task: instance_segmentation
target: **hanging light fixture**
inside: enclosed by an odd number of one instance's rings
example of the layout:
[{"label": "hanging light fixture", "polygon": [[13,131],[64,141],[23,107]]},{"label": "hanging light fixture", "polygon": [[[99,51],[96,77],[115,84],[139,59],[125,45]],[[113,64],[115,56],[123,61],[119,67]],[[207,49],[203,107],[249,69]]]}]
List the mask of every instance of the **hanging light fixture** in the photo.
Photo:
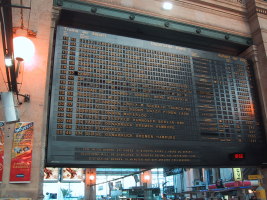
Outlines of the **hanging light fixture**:
[{"label": "hanging light fixture", "polygon": [[20,37],[16,37],[13,39],[14,49],[14,57],[17,58],[22,58],[25,62],[29,62],[33,58],[35,51],[35,47],[32,41],[26,37],[22,36],[18,36]]}]

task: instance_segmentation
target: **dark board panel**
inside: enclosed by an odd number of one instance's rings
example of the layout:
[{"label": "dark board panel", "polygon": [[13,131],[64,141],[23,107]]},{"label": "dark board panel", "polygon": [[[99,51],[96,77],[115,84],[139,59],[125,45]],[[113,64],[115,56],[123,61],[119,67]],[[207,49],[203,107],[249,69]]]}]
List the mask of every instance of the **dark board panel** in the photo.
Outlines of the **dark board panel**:
[{"label": "dark board panel", "polygon": [[[262,164],[265,154],[265,142],[256,97],[252,72],[245,59],[165,44],[119,36],[110,34],[58,26],[57,31],[54,62],[47,156],[47,165],[56,166],[62,165],[93,166],[157,167],[162,166],[224,166],[249,165],[254,166]],[[245,155],[245,159],[231,159],[231,153],[241,153]]]}]

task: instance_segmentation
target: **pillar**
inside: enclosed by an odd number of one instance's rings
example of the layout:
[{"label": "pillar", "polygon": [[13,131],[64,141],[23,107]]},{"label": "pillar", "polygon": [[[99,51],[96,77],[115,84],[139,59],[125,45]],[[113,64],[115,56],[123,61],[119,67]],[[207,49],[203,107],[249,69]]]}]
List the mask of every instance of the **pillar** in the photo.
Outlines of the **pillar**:
[{"label": "pillar", "polygon": [[85,170],[85,187],[84,200],[96,200],[96,169],[94,168],[89,168]]},{"label": "pillar", "polygon": [[258,0],[251,0],[247,2],[248,20],[250,27],[252,35],[254,45],[252,46],[246,51],[242,54],[249,58],[253,61],[255,74],[258,87],[263,117],[263,122],[266,128],[267,126],[267,83],[266,85],[267,75],[267,32],[264,30],[267,30],[267,2]]},{"label": "pillar", "polygon": [[[251,0],[247,2],[248,20],[250,27],[252,35],[254,46],[250,47],[247,51],[243,53],[247,54],[249,59],[250,57],[254,64],[254,69],[258,87],[259,92],[263,118],[263,122],[266,130],[267,126],[267,83],[266,85],[267,77],[267,30],[267,2],[262,0]],[[267,169],[260,169],[260,173],[264,176],[263,180],[261,181],[261,185],[256,192],[257,198],[261,200],[265,200],[266,196],[265,192],[267,189]]]},{"label": "pillar", "polygon": [[148,200],[152,199],[152,191],[148,189],[151,188],[152,182],[152,174],[151,170],[147,170],[149,171],[144,171],[141,175],[140,181],[144,188],[144,199]]},{"label": "pillar", "polygon": [[[0,185],[0,198],[30,198],[33,200],[42,200],[43,198],[42,188],[43,176],[43,170],[45,158],[45,144],[47,121],[47,98],[46,94],[48,93],[47,81],[48,75],[47,76],[48,62],[48,57],[50,41],[51,19],[52,0],[40,0],[31,2],[30,18],[28,20],[28,14],[24,15],[25,28],[24,30],[17,28],[13,36],[26,36],[31,39],[35,46],[35,54],[31,63],[24,63],[23,81],[20,90],[20,94],[30,94],[30,102],[24,102],[23,98],[19,97],[22,104],[17,106],[21,122],[34,122],[33,151],[32,156],[31,179],[31,183],[23,183],[17,184],[9,183],[9,176],[10,168],[12,143],[15,123],[6,124],[4,131],[5,136],[4,173],[3,181]],[[13,8],[13,26],[19,25],[21,16],[20,11],[14,10]],[[1,71],[5,73],[5,67],[3,63],[3,52],[0,50]],[[0,91],[7,92],[7,89],[2,78],[0,80]],[[0,105],[0,121],[4,120],[2,113],[2,108]],[[37,33],[36,36],[30,35],[28,33]],[[27,2],[23,2],[25,6],[28,6]]]}]

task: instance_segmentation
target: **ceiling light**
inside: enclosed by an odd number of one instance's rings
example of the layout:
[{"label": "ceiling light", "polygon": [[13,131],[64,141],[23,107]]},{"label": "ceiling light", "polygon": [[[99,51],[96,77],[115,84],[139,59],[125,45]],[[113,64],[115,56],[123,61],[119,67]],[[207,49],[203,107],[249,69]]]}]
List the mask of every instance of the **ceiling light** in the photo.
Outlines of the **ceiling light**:
[{"label": "ceiling light", "polygon": [[7,67],[11,67],[13,63],[11,58],[5,58],[5,64]]},{"label": "ceiling light", "polygon": [[171,10],[173,8],[173,4],[170,2],[164,2],[162,6],[163,9],[166,10]]}]

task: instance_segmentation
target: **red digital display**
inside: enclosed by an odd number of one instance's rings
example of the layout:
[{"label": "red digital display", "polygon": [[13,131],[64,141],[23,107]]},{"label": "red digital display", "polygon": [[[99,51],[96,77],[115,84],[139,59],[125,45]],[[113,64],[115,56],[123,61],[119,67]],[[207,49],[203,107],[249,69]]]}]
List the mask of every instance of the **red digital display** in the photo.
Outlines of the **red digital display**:
[{"label": "red digital display", "polygon": [[243,153],[234,153],[230,155],[230,158],[233,160],[241,160],[245,159],[245,154]]},{"label": "red digital display", "polygon": [[235,159],[243,159],[244,158],[244,154],[235,154],[234,157],[235,155]]}]

